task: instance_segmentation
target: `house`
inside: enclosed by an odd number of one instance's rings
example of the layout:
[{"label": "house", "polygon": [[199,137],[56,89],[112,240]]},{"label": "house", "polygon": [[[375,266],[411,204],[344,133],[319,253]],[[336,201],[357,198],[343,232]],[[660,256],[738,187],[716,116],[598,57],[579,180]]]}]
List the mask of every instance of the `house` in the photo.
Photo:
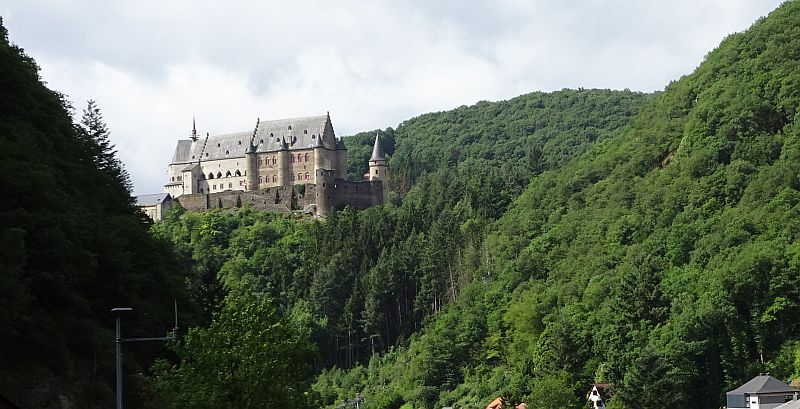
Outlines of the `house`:
[{"label": "house", "polygon": [[795,399],[776,407],[775,409],[800,409],[800,400]]},{"label": "house", "polygon": [[592,387],[588,394],[587,401],[588,399],[589,407],[590,409],[605,408],[607,402],[611,397],[611,389],[614,385],[610,383],[595,383]]},{"label": "house", "polygon": [[773,409],[793,400],[800,394],[800,389],[795,388],[767,374],[763,374],[755,377],[741,386],[731,391],[727,392],[727,405],[728,409]]},{"label": "house", "polygon": [[162,220],[164,215],[172,204],[172,198],[170,194],[166,193],[142,195],[136,197],[136,206],[139,208],[153,220],[158,221]]},{"label": "house", "polygon": [[[486,408],[487,409],[502,409],[503,407],[502,397],[498,397],[492,401]],[[527,404],[525,403],[521,403],[514,408],[516,409],[527,409]]]}]

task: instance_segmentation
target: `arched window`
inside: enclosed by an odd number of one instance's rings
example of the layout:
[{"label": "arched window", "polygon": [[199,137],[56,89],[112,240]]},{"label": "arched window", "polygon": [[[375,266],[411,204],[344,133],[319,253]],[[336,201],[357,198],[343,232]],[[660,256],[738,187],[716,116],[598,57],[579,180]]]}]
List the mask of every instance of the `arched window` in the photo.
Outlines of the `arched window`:
[{"label": "arched window", "polygon": [[288,130],[292,130],[292,128],[290,124],[288,127]]},{"label": "arched window", "polygon": [[237,169],[235,172],[235,176],[242,176],[241,172]]},{"label": "arched window", "polygon": [[276,158],[274,155],[272,158],[272,164],[275,165],[276,165]]},{"label": "arched window", "polygon": [[309,160],[309,155],[307,152],[305,155],[305,158],[304,158],[307,163]]},{"label": "arched window", "polygon": [[220,172],[218,172],[216,176],[217,178],[221,178],[222,177],[222,173]]},{"label": "arched window", "polygon": [[227,171],[225,175],[225,177],[231,177],[232,175],[230,171]]},{"label": "arched window", "polygon": [[297,180],[302,180],[302,175],[303,174],[299,173],[297,175]]},{"label": "arched window", "polygon": [[297,156],[297,160],[298,164],[300,162],[302,162],[302,156],[303,155],[299,154]]},{"label": "arched window", "polygon": [[304,130],[304,134],[307,134],[309,132],[306,130]]},{"label": "arched window", "polygon": [[259,183],[263,183],[263,177],[259,177]]},{"label": "arched window", "polygon": [[292,154],[291,159],[291,163],[295,163],[295,158]]},{"label": "arched window", "polygon": [[214,177],[213,173],[209,173],[208,175],[208,179],[214,179]]},{"label": "arched window", "polygon": [[293,173],[291,176],[291,181],[295,181],[295,177]]},{"label": "arched window", "polygon": [[272,176],[272,181],[273,183],[277,182],[277,176],[275,175]]},{"label": "arched window", "polygon": [[307,171],[304,176],[305,180],[309,180],[309,174]]}]

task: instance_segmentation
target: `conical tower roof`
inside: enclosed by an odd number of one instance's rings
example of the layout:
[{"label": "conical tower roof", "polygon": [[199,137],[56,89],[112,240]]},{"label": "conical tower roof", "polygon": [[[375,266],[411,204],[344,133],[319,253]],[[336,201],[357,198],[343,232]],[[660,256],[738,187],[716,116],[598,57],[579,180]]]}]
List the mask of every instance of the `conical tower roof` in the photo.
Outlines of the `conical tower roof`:
[{"label": "conical tower roof", "polygon": [[373,149],[371,158],[368,160],[373,161],[385,160],[385,154],[380,140],[379,133],[376,133],[376,136]]}]

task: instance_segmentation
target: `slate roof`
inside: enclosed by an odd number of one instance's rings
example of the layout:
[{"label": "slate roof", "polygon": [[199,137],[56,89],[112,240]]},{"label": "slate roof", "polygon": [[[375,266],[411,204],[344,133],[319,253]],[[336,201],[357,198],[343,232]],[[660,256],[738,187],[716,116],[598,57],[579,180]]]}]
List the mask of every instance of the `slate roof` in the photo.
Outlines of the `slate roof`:
[{"label": "slate roof", "polygon": [[787,393],[800,392],[800,389],[795,388],[790,386],[784,382],[777,379],[769,375],[759,375],[749,381],[741,386],[727,393],[730,394],[750,394],[783,393]]},{"label": "slate roof", "polygon": [[181,169],[181,172],[184,172],[191,171],[197,167],[200,166],[199,163],[192,163]]},{"label": "slate roof", "polygon": [[243,157],[253,143],[256,152],[266,152],[277,151],[285,149],[292,150],[306,149],[320,146],[330,150],[341,149],[346,149],[343,144],[336,140],[334,131],[328,115],[315,116],[264,121],[259,121],[255,130],[246,131],[220,135],[207,136],[196,141],[189,140],[179,140],[173,157],[172,164],[188,163],[195,160],[200,160],[204,161]]},{"label": "slate roof", "polygon": [[158,193],[154,194],[141,195],[136,197],[136,205],[141,207],[142,206],[154,206],[162,203],[171,196],[167,193]]},{"label": "slate roof", "polygon": [[372,154],[369,160],[371,161],[378,160],[385,160],[385,155],[383,147],[378,134],[376,136],[373,148]]},{"label": "slate roof", "polygon": [[189,161],[190,154],[192,147],[192,140],[179,140],[174,153],[172,163],[183,163]]},{"label": "slate roof", "polygon": [[800,400],[792,400],[774,408],[775,409],[800,409]]}]

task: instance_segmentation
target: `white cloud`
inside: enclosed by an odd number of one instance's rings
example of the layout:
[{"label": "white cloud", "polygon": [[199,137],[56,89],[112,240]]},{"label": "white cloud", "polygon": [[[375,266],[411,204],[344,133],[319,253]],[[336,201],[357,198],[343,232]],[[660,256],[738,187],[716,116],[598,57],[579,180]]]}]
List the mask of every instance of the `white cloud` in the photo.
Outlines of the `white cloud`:
[{"label": "white cloud", "polygon": [[780,0],[757,2],[745,0],[684,0],[643,2],[634,0],[566,1],[487,0],[465,3],[459,0],[423,1],[339,1],[249,2],[180,1],[14,0],[0,6],[12,40],[22,45],[38,61],[50,86],[69,95],[79,109],[88,98],[98,99],[121,157],[133,176],[137,194],[160,191],[176,139],[187,137],[195,113],[200,132],[242,131],[254,125],[256,117],[271,118],[313,115],[330,111],[339,135],[391,125],[418,114],[486,100],[504,99],[532,91],[582,87],[627,88],[650,91],[662,88],[671,80],[690,72],[725,35],[743,29],[778,5]]}]

